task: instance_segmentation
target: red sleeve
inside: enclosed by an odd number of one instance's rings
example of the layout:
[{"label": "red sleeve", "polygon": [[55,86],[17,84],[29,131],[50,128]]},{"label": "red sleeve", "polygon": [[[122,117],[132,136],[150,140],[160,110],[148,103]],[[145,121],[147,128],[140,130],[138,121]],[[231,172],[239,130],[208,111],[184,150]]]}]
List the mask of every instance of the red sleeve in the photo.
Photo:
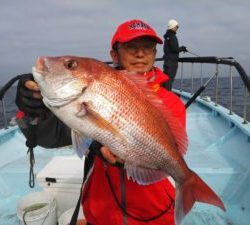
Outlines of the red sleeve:
[{"label": "red sleeve", "polygon": [[184,104],[177,95],[163,88],[158,89],[158,93],[159,97],[163,100],[166,106],[172,113],[172,115],[178,119],[185,128],[186,126],[186,110]]}]

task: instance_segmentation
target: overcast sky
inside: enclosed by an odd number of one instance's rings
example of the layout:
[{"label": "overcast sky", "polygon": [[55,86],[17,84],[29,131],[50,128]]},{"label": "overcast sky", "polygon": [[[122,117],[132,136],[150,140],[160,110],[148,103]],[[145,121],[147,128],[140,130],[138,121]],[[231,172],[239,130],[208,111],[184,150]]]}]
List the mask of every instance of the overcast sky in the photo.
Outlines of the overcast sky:
[{"label": "overcast sky", "polygon": [[[40,1],[32,0],[1,0],[0,13],[0,67],[1,71],[0,78],[0,86],[15,75],[29,72],[37,57],[41,55],[48,55],[52,56],[63,55],[74,55],[92,57],[102,60],[110,60],[109,56],[110,42],[112,36],[117,26],[125,20],[138,18],[147,22],[152,25],[160,36],[163,36],[166,30],[168,20],[173,18],[180,22],[180,28],[178,33],[178,37],[180,45],[184,45],[192,52],[201,56],[233,56],[238,62],[242,64],[248,74],[250,74],[250,59],[249,55],[250,49],[250,12],[250,0],[125,0],[44,0]],[[162,46],[159,44],[157,56],[162,57]],[[180,56],[193,56],[187,53]]]}]

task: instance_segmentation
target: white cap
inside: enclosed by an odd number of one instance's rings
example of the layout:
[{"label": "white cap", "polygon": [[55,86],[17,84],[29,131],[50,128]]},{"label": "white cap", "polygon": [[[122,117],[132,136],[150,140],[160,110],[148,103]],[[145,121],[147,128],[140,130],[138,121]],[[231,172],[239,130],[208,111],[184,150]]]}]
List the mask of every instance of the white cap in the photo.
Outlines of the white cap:
[{"label": "white cap", "polygon": [[179,26],[179,24],[176,20],[172,19],[170,21],[169,19],[168,25],[168,29],[171,29],[177,26]]}]

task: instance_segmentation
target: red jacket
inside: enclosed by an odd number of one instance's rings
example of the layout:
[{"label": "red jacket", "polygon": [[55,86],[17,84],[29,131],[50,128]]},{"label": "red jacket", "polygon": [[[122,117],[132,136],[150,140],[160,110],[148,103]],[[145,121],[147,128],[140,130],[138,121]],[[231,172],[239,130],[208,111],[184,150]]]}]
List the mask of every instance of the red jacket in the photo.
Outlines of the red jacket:
[{"label": "red jacket", "polygon": [[[144,224],[153,225],[174,225],[174,206],[173,202],[175,197],[175,189],[169,181],[168,179],[148,185],[139,185],[135,182],[127,179],[126,172],[123,168],[106,164],[101,159],[96,156],[94,163],[93,171],[84,189],[83,208],[85,216],[88,222],[93,225],[140,225]],[[167,106],[172,112],[173,115],[179,118],[180,122],[185,126],[185,108],[179,97],[159,86],[169,78],[158,68],[155,68],[154,72],[147,73],[147,77],[149,81],[149,85],[155,90],[164,101]],[[158,215],[166,209],[167,213],[152,221],[146,223],[138,221],[129,217],[123,216],[122,210],[121,210],[116,202],[105,174],[105,170],[108,174],[112,186],[120,204],[123,201],[126,211],[136,217],[144,219],[153,217]],[[123,192],[123,200],[121,198]],[[151,81],[150,82],[151,78],[155,80]]]}]

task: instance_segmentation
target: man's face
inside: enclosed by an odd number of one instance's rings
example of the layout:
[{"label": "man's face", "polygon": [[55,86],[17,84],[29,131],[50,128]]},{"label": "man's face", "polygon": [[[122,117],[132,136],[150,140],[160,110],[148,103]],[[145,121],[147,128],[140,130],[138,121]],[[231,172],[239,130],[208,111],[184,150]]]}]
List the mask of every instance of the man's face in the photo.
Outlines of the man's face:
[{"label": "man's face", "polygon": [[150,71],[152,68],[155,60],[156,52],[156,42],[152,41],[153,40],[147,37],[139,37],[141,38],[137,38],[125,43],[118,43],[117,45],[117,49],[115,50],[111,50],[111,56],[113,60],[113,62],[119,66],[122,69],[133,72],[142,73]]}]

